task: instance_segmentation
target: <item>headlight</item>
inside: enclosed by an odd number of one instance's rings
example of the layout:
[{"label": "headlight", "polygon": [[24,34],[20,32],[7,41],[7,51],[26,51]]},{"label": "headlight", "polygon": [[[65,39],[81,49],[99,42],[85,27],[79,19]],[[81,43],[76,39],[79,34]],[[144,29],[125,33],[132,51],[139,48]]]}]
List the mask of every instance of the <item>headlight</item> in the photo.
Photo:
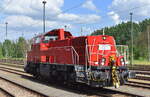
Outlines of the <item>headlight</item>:
[{"label": "headlight", "polygon": [[104,58],[102,58],[100,62],[101,65],[105,65],[105,63],[106,59]]},{"label": "headlight", "polygon": [[104,39],[102,40],[106,40],[106,37],[105,36],[101,37]]},{"label": "headlight", "polygon": [[124,58],[122,58],[120,59],[121,65],[125,65],[125,61]]}]

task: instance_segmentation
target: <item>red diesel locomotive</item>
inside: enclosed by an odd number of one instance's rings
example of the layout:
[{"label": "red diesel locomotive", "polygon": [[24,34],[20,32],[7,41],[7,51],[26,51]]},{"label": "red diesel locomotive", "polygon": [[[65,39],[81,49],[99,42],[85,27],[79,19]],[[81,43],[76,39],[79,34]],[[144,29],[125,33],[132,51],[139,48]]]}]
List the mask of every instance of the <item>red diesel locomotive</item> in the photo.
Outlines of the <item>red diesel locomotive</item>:
[{"label": "red diesel locomotive", "polygon": [[120,85],[122,85],[126,82],[128,78],[132,77],[132,74],[127,68],[124,56],[121,56],[118,52],[116,48],[116,44],[114,38],[111,36],[105,35],[93,36],[89,36],[73,37],[70,32],[66,31],[62,29],[56,29],[51,31],[50,31],[42,35],[37,36],[33,38],[33,42],[31,48],[31,52],[30,50],[27,54],[27,63],[24,68],[26,72],[31,74],[37,77],[38,76],[51,80],[71,83],[76,82],[80,83],[84,83],[91,86],[96,87],[114,86],[117,87]]}]

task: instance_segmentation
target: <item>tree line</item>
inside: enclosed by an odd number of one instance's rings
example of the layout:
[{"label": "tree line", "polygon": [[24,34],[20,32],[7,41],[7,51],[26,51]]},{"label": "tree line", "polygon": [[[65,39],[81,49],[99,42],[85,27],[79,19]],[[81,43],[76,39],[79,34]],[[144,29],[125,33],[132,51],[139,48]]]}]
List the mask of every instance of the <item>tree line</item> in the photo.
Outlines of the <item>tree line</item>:
[{"label": "tree line", "polygon": [[[148,33],[147,28],[150,24],[150,19],[146,19],[142,21],[137,23],[134,22],[133,25],[133,39],[134,59],[141,60],[147,59],[148,57]],[[123,23],[110,27],[105,27],[105,28],[97,30],[92,33],[92,35],[102,35],[103,33],[103,29],[104,29],[106,35],[110,35],[114,37],[116,41],[117,44],[120,45],[128,45],[129,47],[130,52],[131,50],[131,22],[125,22],[127,23],[121,22]]]},{"label": "tree line", "polygon": [[[148,47],[147,26],[149,26],[150,24],[150,19],[146,19],[138,23],[133,22],[133,43],[134,55],[134,59],[147,59],[148,57]],[[13,41],[9,40],[8,39],[1,43],[0,44],[0,58],[24,58],[26,56],[26,52],[30,49],[30,42],[26,40],[22,37],[20,37],[17,41]],[[127,23],[121,22],[123,23],[110,27],[105,27],[105,28],[94,31],[91,35],[102,35],[103,33],[103,29],[105,29],[105,33],[106,35],[110,35],[114,37],[118,45],[128,45],[129,47],[130,52],[131,50],[131,22],[125,22]]]},{"label": "tree line", "polygon": [[0,58],[25,58],[26,54],[26,53],[29,49],[30,46],[28,41],[23,38],[24,37],[18,37],[20,38],[16,41],[13,41],[6,39],[4,42],[0,43]]}]

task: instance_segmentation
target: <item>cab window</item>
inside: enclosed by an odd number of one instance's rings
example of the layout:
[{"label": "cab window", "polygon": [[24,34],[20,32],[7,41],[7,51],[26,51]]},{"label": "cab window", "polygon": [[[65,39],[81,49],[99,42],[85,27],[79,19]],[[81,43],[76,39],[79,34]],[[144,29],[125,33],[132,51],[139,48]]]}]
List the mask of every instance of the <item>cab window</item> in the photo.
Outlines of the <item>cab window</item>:
[{"label": "cab window", "polygon": [[43,41],[44,43],[48,43],[49,41],[53,41],[58,39],[58,36],[45,36]]},{"label": "cab window", "polygon": [[40,43],[41,39],[42,38],[39,37],[35,38],[35,43]]}]

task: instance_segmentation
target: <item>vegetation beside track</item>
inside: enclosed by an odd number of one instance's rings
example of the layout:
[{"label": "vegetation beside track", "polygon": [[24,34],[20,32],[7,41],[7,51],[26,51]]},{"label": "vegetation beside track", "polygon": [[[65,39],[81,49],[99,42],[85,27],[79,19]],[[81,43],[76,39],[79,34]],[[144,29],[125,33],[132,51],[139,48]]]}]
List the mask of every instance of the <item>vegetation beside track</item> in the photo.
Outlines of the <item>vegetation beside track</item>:
[{"label": "vegetation beside track", "polygon": [[144,60],[135,60],[134,59],[133,64],[140,65],[150,65],[150,61]]},{"label": "vegetation beside track", "polygon": [[13,60],[22,61],[26,59],[24,58],[8,58],[2,57],[4,58],[0,58],[0,60]]},{"label": "vegetation beside track", "polygon": [[25,58],[26,54],[26,53],[30,48],[30,41],[24,39],[23,37],[18,37],[20,38],[16,41],[8,40],[9,39],[6,40],[2,43],[0,43],[0,58],[15,58],[20,59]]}]

